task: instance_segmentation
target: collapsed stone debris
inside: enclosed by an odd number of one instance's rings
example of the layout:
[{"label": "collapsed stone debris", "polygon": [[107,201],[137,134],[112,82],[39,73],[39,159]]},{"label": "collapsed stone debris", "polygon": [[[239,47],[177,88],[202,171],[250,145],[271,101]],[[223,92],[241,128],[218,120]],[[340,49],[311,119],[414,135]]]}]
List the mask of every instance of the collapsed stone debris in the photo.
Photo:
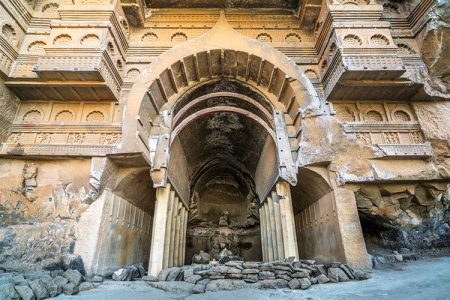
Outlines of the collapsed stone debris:
[{"label": "collapsed stone debris", "polygon": [[361,270],[354,270],[348,265],[337,262],[326,264],[320,264],[313,260],[306,260],[294,261],[294,257],[282,261],[266,262],[257,262],[229,261],[224,264],[212,264],[194,265],[165,269],[160,272],[157,278],[144,278],[151,286],[165,290],[170,290],[174,288],[171,282],[175,281],[180,282],[184,282],[184,288],[188,290],[191,289],[192,293],[203,293],[207,291],[229,290],[243,288],[277,289],[281,288],[300,289],[306,289],[315,284],[333,283],[344,282],[352,280],[365,280],[371,278],[370,274]]},{"label": "collapsed stone debris", "polygon": [[112,279],[118,281],[132,281],[137,280],[143,278],[146,274],[146,272],[142,263],[131,265],[119,269],[112,274]]},{"label": "collapsed stone debris", "polygon": [[[380,268],[415,258],[419,253],[450,247],[450,50],[450,0],[254,0],[250,1],[210,0],[0,0],[0,261],[2,297],[43,298],[59,293],[71,294],[96,285],[105,277],[121,281],[143,280],[172,289],[184,286],[195,292],[245,286],[307,289],[310,285],[365,278],[367,274],[356,269]],[[287,257],[343,262],[323,265],[306,260],[293,262]]]},{"label": "collapsed stone debris", "polygon": [[89,290],[97,287],[103,281],[103,277],[96,275],[92,277],[83,276],[78,269],[67,269],[66,271],[59,269],[50,271],[46,270],[21,272],[5,272],[5,270],[0,270],[0,299],[9,300],[31,300],[35,299],[39,300],[54,297],[60,294],[73,295],[79,292]]}]

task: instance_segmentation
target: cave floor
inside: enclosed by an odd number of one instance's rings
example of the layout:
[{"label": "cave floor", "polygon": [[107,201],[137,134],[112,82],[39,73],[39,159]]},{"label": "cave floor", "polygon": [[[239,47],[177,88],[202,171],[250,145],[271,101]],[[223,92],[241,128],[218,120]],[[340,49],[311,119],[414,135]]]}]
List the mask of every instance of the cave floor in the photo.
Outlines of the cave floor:
[{"label": "cave floor", "polygon": [[242,299],[248,300],[253,299],[306,299],[310,300],[323,299],[378,299],[417,299],[426,300],[437,299],[441,300],[450,299],[450,256],[445,257],[427,258],[411,262],[397,264],[394,268],[372,271],[372,278],[368,280],[333,284],[313,285],[309,290],[291,290],[287,289],[273,290],[244,289],[231,291],[209,292],[204,294],[194,295],[181,292],[166,292],[149,286],[143,282],[122,282],[106,281],[99,288],[83,292],[75,296],[67,296],[61,295],[56,299],[91,300],[118,300],[125,299],[129,300],[152,299]]}]

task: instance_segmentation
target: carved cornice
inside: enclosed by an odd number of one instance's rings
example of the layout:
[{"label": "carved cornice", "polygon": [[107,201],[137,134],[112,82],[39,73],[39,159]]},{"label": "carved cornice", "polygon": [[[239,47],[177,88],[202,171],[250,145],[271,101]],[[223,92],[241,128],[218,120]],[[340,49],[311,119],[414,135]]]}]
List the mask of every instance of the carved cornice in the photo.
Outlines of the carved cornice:
[{"label": "carved cornice", "polygon": [[102,145],[50,145],[28,144],[23,145],[19,144],[11,145],[13,144],[3,144],[0,148],[0,155],[22,155],[53,156],[83,156],[88,157],[103,156],[114,153],[116,146]]},{"label": "carved cornice", "polygon": [[115,11],[115,7],[111,4],[93,5],[86,5],[79,4],[75,5],[62,5],[58,10],[59,15],[61,16],[61,20],[69,22],[73,20],[78,21],[92,21],[96,23],[100,21],[109,21],[110,23],[109,27],[112,35],[116,40],[121,49],[126,52],[129,46],[128,41],[127,33],[122,26],[119,21],[118,12]]},{"label": "carved cornice", "polygon": [[381,19],[390,23],[392,28],[392,35],[396,37],[411,37],[415,36],[428,21],[427,14],[429,10],[436,2],[436,0],[422,0],[417,4],[408,16],[404,17],[399,17],[395,18],[385,17]]},{"label": "carved cornice", "polygon": [[379,21],[382,15],[383,9],[381,5],[377,4],[361,5],[355,6],[351,6],[339,4],[331,4],[333,5],[328,5],[329,13],[335,22],[354,22],[355,20],[362,21]]},{"label": "carved cornice", "polygon": [[17,0],[7,0],[5,1],[0,1],[0,5],[4,6],[7,11],[9,12],[11,17],[14,18],[17,23],[21,28],[22,30],[26,32],[30,23],[32,19],[32,16],[27,5],[23,2],[25,1]]},{"label": "carved cornice", "polygon": [[420,125],[416,122],[404,122],[400,123],[388,122],[345,122],[344,125],[344,130],[346,133],[363,132],[392,132],[390,131],[399,132],[405,132],[416,131],[420,130]]},{"label": "carved cornice", "polygon": [[15,49],[10,45],[8,41],[7,42],[3,36],[4,35],[0,35],[0,51],[6,55],[9,59],[14,60],[18,57],[18,53],[16,49]]},{"label": "carved cornice", "polygon": [[114,132],[121,133],[121,125],[99,124],[63,124],[60,122],[53,122],[49,123],[30,124],[22,123],[18,124],[16,123],[11,126],[11,132],[93,132],[97,133],[106,132]]},{"label": "carved cornice", "polygon": [[[355,53],[350,55],[339,49],[337,51],[326,70],[322,78],[322,82],[325,94],[327,98],[340,88],[347,88],[346,85],[357,84],[364,86],[369,81],[373,81],[371,85],[367,85],[367,89],[380,87],[379,78],[387,81],[392,81],[392,85],[396,85],[396,81],[405,71],[405,67],[401,58],[396,53],[392,53],[392,49],[383,49],[378,53],[369,54],[363,53],[357,54],[359,50],[348,50],[346,51]],[[408,80],[403,80],[402,85],[411,85]],[[345,82],[348,78],[352,79],[350,83]],[[356,93],[354,97],[359,97]],[[388,82],[382,84],[390,84]]]},{"label": "carved cornice", "polygon": [[2,62],[0,65],[0,70],[3,74],[5,77],[9,75],[11,68],[12,65],[15,59],[17,58],[18,54],[16,50],[6,41],[2,35],[0,35],[0,62]]},{"label": "carved cornice", "polygon": [[432,156],[432,148],[429,142],[422,144],[408,144],[410,145],[402,144],[380,144],[376,145],[386,154],[386,157],[427,157]]},{"label": "carved cornice", "polygon": [[[68,78],[72,76],[68,73],[81,72],[89,72],[93,73],[97,76],[97,80],[105,82],[118,101],[120,91],[123,81],[115,65],[107,51],[96,49],[54,48],[52,49],[48,49],[49,54],[60,54],[58,55],[49,55],[39,57],[37,64],[33,67],[33,71],[37,73],[42,77],[49,80],[55,80],[53,73],[63,73],[67,72]],[[71,52],[71,51],[80,53],[78,56],[62,56],[63,53]]]}]

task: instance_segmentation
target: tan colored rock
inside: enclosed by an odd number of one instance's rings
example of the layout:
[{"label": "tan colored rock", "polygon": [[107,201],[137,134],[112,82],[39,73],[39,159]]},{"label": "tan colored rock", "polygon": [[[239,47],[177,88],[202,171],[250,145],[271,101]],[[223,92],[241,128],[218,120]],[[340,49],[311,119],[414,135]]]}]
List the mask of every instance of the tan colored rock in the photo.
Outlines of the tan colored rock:
[{"label": "tan colored rock", "polygon": [[[14,269],[57,268],[68,257],[80,257],[79,271],[106,276],[131,264],[144,263],[154,278],[163,269],[191,263],[191,258],[205,264],[210,259],[260,261],[245,274],[231,264],[213,276],[255,281],[256,277],[268,278],[267,287],[287,286],[289,267],[284,265],[274,274],[267,261],[293,262],[288,257],[323,260],[324,264],[338,260],[356,267],[370,267],[367,249],[375,235],[379,245],[389,247],[438,246],[447,240],[450,171],[449,2],[444,0],[432,5],[427,1],[388,1],[382,5],[348,5],[344,0],[310,4],[296,0],[210,1],[116,1],[114,5],[85,5],[85,1],[77,0],[69,5],[36,1],[3,0],[1,13],[0,74],[0,246],[0,262]],[[396,20],[415,20],[404,23],[399,37]],[[65,293],[77,293],[77,287],[66,285]],[[165,275],[180,280],[180,270]],[[185,276],[195,284],[199,274]],[[197,260],[200,250],[210,254]],[[333,281],[340,281],[339,274],[330,274]],[[224,280],[225,287],[236,285]]]}]

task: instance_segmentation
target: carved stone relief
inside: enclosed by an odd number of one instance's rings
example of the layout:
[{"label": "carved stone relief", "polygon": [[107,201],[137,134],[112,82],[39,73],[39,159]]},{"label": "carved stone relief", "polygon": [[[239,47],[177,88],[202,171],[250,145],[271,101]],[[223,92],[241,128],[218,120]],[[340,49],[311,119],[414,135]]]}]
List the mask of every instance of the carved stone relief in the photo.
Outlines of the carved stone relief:
[{"label": "carved stone relief", "polygon": [[[17,110],[16,117],[5,143],[1,149],[1,153],[18,152],[46,153],[68,153],[72,151],[76,153],[104,153],[109,151],[120,142],[121,136],[119,124],[112,125],[120,118],[116,117],[118,106],[113,103],[92,103],[88,102],[74,103],[48,102],[27,102],[21,104]],[[34,123],[31,128],[28,123]]]},{"label": "carved stone relief", "polygon": [[366,145],[378,144],[399,145],[424,144],[423,136],[419,125],[416,120],[409,104],[403,103],[394,103],[390,102],[380,103],[356,102],[352,103],[339,103],[335,104],[336,115],[339,120],[344,123],[345,133],[356,134],[357,141]]}]

